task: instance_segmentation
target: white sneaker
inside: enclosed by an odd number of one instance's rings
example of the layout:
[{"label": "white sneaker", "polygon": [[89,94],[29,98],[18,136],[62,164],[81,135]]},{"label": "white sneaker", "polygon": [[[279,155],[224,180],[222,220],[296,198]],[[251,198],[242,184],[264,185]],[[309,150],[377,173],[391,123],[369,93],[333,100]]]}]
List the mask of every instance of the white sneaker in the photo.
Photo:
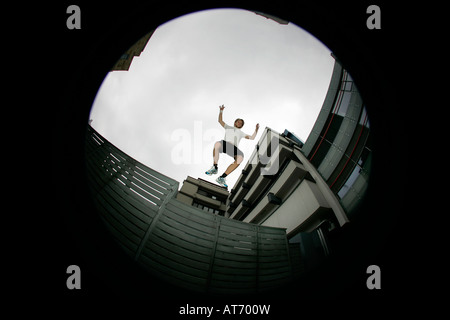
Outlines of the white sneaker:
[{"label": "white sneaker", "polygon": [[210,175],[217,174],[218,170],[214,167],[216,166],[212,166],[210,170],[209,168],[209,170],[205,172],[205,174]]},{"label": "white sneaker", "polygon": [[219,177],[216,179],[216,183],[217,181],[221,186],[226,187],[228,187],[228,184],[227,186],[225,178],[221,177]]}]

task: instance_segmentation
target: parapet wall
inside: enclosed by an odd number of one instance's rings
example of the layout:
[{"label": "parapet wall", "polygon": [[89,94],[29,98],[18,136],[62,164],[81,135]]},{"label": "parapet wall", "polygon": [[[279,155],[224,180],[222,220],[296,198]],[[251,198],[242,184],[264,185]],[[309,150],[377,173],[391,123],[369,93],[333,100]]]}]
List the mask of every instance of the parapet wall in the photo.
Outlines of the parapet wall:
[{"label": "parapet wall", "polygon": [[87,174],[94,202],[104,222],[114,238],[127,253],[134,258],[137,263],[154,275],[174,284],[194,291],[230,294],[257,293],[284,285],[293,279],[293,269],[285,229],[262,226],[238,221],[205,212],[174,199],[178,189],[178,182],[142,164],[118,149],[88,125],[86,140],[86,156]]}]

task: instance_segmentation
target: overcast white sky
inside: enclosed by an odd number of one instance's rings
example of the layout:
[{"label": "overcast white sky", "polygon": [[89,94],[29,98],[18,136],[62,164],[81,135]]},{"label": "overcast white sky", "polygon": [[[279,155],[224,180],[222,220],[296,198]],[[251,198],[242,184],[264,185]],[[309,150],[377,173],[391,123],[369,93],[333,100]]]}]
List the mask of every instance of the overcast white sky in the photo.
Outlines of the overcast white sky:
[{"label": "overcast white sky", "polygon": [[[218,9],[193,13],[168,22],[157,28],[140,57],[135,57],[128,71],[115,71],[108,74],[98,92],[91,111],[92,126],[114,145],[140,162],[182,183],[188,175],[214,182],[218,175],[210,177],[203,173],[212,166],[212,151],[214,142],[223,138],[224,130],[217,121],[220,105],[225,104],[223,120],[232,126],[236,118],[242,118],[246,121],[242,130],[251,135],[259,122],[260,129],[255,140],[242,139],[239,145],[245,156],[244,162],[227,179],[230,191],[239,176],[266,126],[280,133],[287,129],[306,141],[320,110],[328,88],[334,63],[328,48],[311,35],[294,24],[282,25],[249,11],[234,9]],[[234,159],[226,155],[221,155],[219,162],[219,176]]]}]

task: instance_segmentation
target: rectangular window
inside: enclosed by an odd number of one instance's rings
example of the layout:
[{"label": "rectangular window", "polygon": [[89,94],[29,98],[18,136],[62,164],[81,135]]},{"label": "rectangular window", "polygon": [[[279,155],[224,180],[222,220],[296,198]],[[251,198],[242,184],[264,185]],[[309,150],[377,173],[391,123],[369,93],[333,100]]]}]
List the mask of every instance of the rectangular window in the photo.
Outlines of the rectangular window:
[{"label": "rectangular window", "polygon": [[352,90],[352,86],[353,82],[352,81],[348,81],[345,83],[345,87],[344,90],[346,91],[350,91]]},{"label": "rectangular window", "polygon": [[344,92],[344,94],[343,94],[339,108],[337,112],[338,115],[345,116],[347,112],[349,104],[352,94],[351,92]]},{"label": "rectangular window", "polygon": [[[361,125],[365,125],[368,128],[370,128],[369,121],[367,115],[366,107],[364,105],[362,112],[359,123]],[[364,123],[364,121],[366,121],[365,124]]]},{"label": "rectangular window", "polygon": [[353,184],[356,180],[356,178],[360,175],[361,167],[360,168],[357,164],[350,176],[345,183],[338,193],[338,196],[342,199],[347,193],[350,189]]}]

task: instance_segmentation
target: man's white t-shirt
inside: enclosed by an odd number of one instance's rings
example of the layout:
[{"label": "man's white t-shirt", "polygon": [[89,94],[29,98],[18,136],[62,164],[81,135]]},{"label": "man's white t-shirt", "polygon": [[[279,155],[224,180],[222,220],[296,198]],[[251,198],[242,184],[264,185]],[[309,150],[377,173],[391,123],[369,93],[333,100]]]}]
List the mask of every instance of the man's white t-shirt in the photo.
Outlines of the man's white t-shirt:
[{"label": "man's white t-shirt", "polygon": [[233,126],[230,126],[225,123],[225,127],[224,125],[225,131],[225,135],[224,140],[231,143],[237,147],[239,143],[242,138],[248,135],[248,134],[245,133],[240,129]]}]

